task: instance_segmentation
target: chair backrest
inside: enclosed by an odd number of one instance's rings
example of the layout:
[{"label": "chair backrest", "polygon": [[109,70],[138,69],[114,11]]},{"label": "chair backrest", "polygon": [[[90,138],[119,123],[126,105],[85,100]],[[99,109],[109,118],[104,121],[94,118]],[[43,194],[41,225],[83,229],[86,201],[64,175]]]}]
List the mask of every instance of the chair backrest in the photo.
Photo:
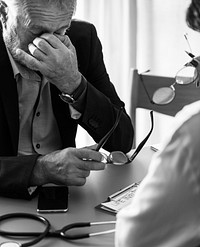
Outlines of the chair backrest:
[{"label": "chair backrest", "polygon": [[136,109],[139,108],[149,109],[150,110],[171,116],[175,116],[177,112],[181,110],[184,106],[193,102],[200,100],[200,87],[196,88],[195,84],[185,85],[180,85],[176,84],[175,87],[176,96],[172,102],[166,105],[158,105],[151,103],[150,99],[149,99],[144,87],[143,82],[151,98],[153,94],[158,88],[172,85],[175,79],[172,77],[167,77],[155,75],[148,73],[142,74],[143,83],[141,80],[141,78],[138,73],[137,69],[131,69],[132,92],[131,93],[131,110],[130,115],[133,123],[135,127],[135,132],[137,132],[136,127]]}]

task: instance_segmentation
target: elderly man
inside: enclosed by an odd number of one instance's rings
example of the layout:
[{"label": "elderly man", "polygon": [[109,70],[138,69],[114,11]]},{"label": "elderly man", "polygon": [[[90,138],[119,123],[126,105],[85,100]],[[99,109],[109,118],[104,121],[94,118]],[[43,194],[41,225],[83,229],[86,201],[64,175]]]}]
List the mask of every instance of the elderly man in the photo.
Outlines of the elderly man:
[{"label": "elderly man", "polygon": [[[104,65],[101,44],[97,36],[96,30],[92,24],[72,19],[76,4],[76,0],[5,0],[0,2],[0,9],[2,32],[0,43],[1,54],[0,59],[1,78],[0,89],[0,195],[18,198],[30,198],[32,194],[30,189],[34,186],[38,186],[49,183],[68,185],[83,185],[92,170],[99,170],[104,169],[105,165],[102,161],[102,154],[88,148],[75,149],[75,138],[78,124],[82,126],[93,138],[97,142],[110,130],[114,123],[119,109],[125,105],[118,96],[113,85],[110,81]],[[129,117],[124,110],[117,128],[104,147],[107,151],[118,150],[128,152],[132,146],[133,128]]]}]

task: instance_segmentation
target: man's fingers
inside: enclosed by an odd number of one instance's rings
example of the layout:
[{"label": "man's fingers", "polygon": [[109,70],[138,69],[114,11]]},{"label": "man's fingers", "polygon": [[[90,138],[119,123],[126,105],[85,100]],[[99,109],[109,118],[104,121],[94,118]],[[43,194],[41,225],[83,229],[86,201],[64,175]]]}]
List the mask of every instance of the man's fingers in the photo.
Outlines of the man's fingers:
[{"label": "man's fingers", "polygon": [[100,170],[104,170],[106,166],[106,164],[101,162],[87,161],[85,161],[84,167],[83,169],[96,171]]},{"label": "man's fingers", "polygon": [[74,154],[79,160],[76,164],[77,168],[81,170],[101,170],[105,169],[105,162],[103,163],[104,156],[99,152],[85,148],[82,148],[78,149],[74,149]]},{"label": "man's fingers", "polygon": [[98,144],[94,144],[92,145],[91,145],[83,147],[84,148],[86,148],[92,150],[96,150],[96,148]]},{"label": "man's fingers", "polygon": [[43,53],[46,55],[52,50],[52,46],[45,40],[39,37],[38,37],[33,40],[33,44]]},{"label": "man's fingers", "polygon": [[60,47],[60,46],[64,44],[67,48],[68,47],[71,45],[71,42],[68,36],[64,35],[60,35],[54,34],[45,33],[40,36],[40,38],[41,38],[47,41],[52,47],[56,49]]},{"label": "man's fingers", "polygon": [[81,170],[81,172],[79,171],[78,177],[83,178],[85,178],[89,176],[90,174],[90,170]]},{"label": "man's fingers", "polygon": [[31,54],[34,55],[35,51],[36,53],[37,47],[32,44],[29,44],[28,48]]},{"label": "man's fingers", "polygon": [[31,43],[31,44],[28,45],[28,48],[30,52],[36,59],[40,61],[44,61],[46,56],[38,47]]},{"label": "man's fingers", "polygon": [[61,35],[55,34],[55,35],[66,47],[70,47],[72,44],[70,38],[66,35]]},{"label": "man's fingers", "polygon": [[77,158],[78,157],[81,159],[86,160],[90,160],[100,162],[102,162],[103,158],[104,158],[102,154],[99,152],[89,149],[85,148],[80,148],[82,149],[78,149],[76,150],[77,154]]},{"label": "man's fingers", "polygon": [[40,61],[35,58],[24,51],[18,48],[16,51],[16,54],[19,60],[22,61],[23,61],[24,65],[25,63],[27,67],[33,70],[40,70],[38,69],[42,66],[41,65]]}]

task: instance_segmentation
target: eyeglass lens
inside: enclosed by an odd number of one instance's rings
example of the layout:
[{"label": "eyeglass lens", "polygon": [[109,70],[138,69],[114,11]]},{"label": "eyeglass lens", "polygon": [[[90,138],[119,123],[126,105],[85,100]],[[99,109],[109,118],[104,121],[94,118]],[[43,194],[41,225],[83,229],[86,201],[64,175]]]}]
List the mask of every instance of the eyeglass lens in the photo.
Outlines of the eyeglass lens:
[{"label": "eyeglass lens", "polygon": [[[127,155],[120,151],[115,151],[111,152],[108,156],[104,154],[103,154],[105,157],[108,163],[116,165],[123,165],[132,162],[134,158],[135,158],[146,142],[151,134],[153,130],[154,121],[153,120],[153,111],[150,111],[151,121],[151,128],[149,132],[145,138],[139,145],[136,149],[132,156],[129,158]],[[97,146],[95,150],[98,151],[100,150],[107,141],[116,128],[120,120],[124,107],[121,107],[117,115],[116,120],[112,128],[108,132],[100,141]]]},{"label": "eyeglass lens", "polygon": [[182,68],[178,71],[175,77],[175,82],[171,85],[168,87],[162,87],[156,90],[153,95],[152,100],[148,93],[148,91],[145,85],[142,75],[140,75],[141,83],[142,81],[145,90],[148,96],[148,97],[153,104],[162,105],[168,104],[169,103],[174,99],[175,95],[175,84],[183,85],[187,85],[196,82],[198,78],[198,72],[196,68],[198,64],[196,60],[192,60],[191,62],[187,64]]},{"label": "eyeglass lens", "polygon": [[188,66],[186,67],[185,67],[178,71],[175,78],[177,84],[180,84],[185,85],[193,83],[196,79],[197,79],[198,75],[196,68],[193,66]]},{"label": "eyeglass lens", "polygon": [[164,105],[169,103],[174,99],[175,95],[175,89],[173,85],[169,86],[171,87],[163,87],[156,90],[153,95],[152,99],[154,103],[160,105]]},{"label": "eyeglass lens", "polygon": [[174,85],[176,84],[183,85],[187,85],[192,83],[195,82],[198,76],[196,68],[192,66],[187,66],[185,67],[184,67],[178,71],[175,77],[175,83],[168,87],[164,87],[160,88],[154,92],[152,99],[155,104],[164,105],[169,103],[174,99],[175,95],[175,89]]}]

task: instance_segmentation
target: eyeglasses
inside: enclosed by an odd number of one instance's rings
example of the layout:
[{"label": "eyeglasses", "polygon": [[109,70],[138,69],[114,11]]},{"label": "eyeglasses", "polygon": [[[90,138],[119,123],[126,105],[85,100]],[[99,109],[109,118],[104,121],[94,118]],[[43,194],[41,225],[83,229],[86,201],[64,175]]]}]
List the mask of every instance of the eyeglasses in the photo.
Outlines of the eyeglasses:
[{"label": "eyeglasses", "polygon": [[[142,142],[141,142],[130,157],[126,154],[120,151],[114,151],[107,155],[106,156],[107,163],[115,165],[122,165],[126,164],[131,163],[138,154],[145,144],[150,136],[153,130],[154,125],[153,112],[154,111],[150,111],[151,123],[151,128],[149,132]],[[98,151],[102,148],[116,128],[119,123],[124,107],[121,107],[117,115],[116,120],[113,126],[110,130],[100,141],[97,146],[95,150]]]},{"label": "eyeglasses", "polygon": [[191,53],[190,52],[186,52],[192,59],[190,62],[185,64],[183,68],[180,69],[177,73],[175,77],[175,82],[171,85],[168,87],[162,87],[158,89],[154,92],[153,97],[151,98],[146,87],[141,74],[140,75],[141,82],[142,82],[146,93],[151,103],[159,105],[164,105],[170,103],[174,99],[175,95],[175,86],[176,84],[181,85],[188,85],[194,83],[196,83],[196,87],[200,86],[199,85],[199,78],[200,80],[199,74],[198,67],[200,63],[199,62],[195,56]]}]

